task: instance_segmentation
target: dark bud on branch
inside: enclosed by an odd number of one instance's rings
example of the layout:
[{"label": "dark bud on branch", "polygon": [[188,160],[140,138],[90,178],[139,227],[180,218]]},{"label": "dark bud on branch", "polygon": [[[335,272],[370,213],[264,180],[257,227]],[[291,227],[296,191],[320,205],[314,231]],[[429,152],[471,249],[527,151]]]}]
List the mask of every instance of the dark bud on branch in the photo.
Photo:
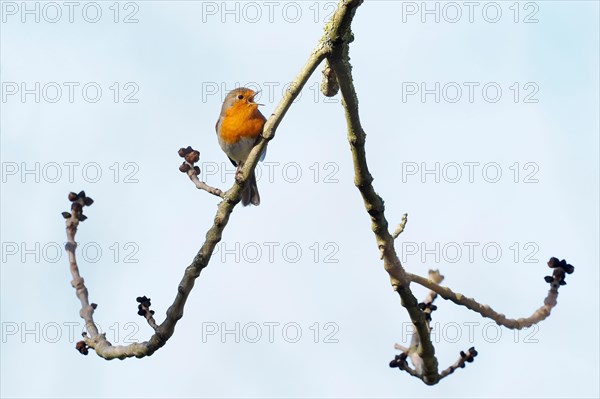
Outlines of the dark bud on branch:
[{"label": "dark bud on branch", "polygon": [[88,351],[89,347],[87,345],[84,341],[80,341],[76,343],[76,350],[80,352],[81,354],[86,355],[90,352]]},{"label": "dark bud on branch", "polygon": [[180,148],[178,152],[180,157],[184,158],[185,162],[178,169],[183,173],[187,173],[193,167],[196,175],[200,175],[200,169],[196,166],[194,166],[194,163],[198,162],[200,157],[200,152],[196,150],[189,146],[186,148]]},{"label": "dark bud on branch", "polygon": [[[474,347],[472,347],[468,349],[467,354],[463,351],[459,352],[462,359],[466,362],[467,362],[471,363],[478,354]],[[461,368],[464,368],[464,362],[461,366]]]},{"label": "dark bud on branch", "polygon": [[178,151],[178,155],[183,158],[188,162],[193,163],[198,162],[200,155],[199,151],[193,149],[193,148],[189,146],[185,148],[180,148]]},{"label": "dark bud on branch", "polygon": [[185,155],[184,159],[188,162],[193,164],[199,161],[200,154],[198,151],[194,150],[193,151]]},{"label": "dark bud on branch", "polygon": [[139,304],[138,306],[138,310],[137,314],[141,316],[146,316],[147,312],[149,311],[151,315],[155,312],[149,309],[151,305],[151,300],[145,296],[142,297],[137,297],[136,300]]},{"label": "dark bud on branch", "polygon": [[193,151],[192,147],[188,146],[187,148],[180,148],[178,151],[178,155],[183,158],[186,155],[192,151]]},{"label": "dark bud on branch", "polygon": [[565,280],[566,274],[572,274],[574,271],[574,266],[567,263],[564,259],[559,262],[558,258],[552,257],[547,263],[549,267],[553,269],[553,273],[552,276],[545,276],[544,280],[555,288],[557,288],[562,285],[567,285]]},{"label": "dark bud on branch", "polygon": [[83,206],[91,206],[94,202],[92,198],[86,196],[85,191],[82,190],[78,193],[71,192],[68,194],[68,198],[72,203],[71,208],[72,214],[68,212],[62,212],[62,216],[66,219],[69,219],[74,216],[77,220],[82,221],[86,220],[88,218],[83,215]]},{"label": "dark bud on branch", "polygon": [[138,303],[143,304],[147,304],[147,306],[151,306],[150,302],[151,300],[152,299],[145,297],[147,296],[142,296],[144,297],[137,297],[136,300]]},{"label": "dark bud on branch", "polygon": [[572,274],[574,271],[574,266],[571,265],[567,263],[564,259],[560,261],[557,258],[553,257],[548,261],[548,266],[551,268],[560,268],[564,270],[567,274]]},{"label": "dark bud on branch", "polygon": [[395,356],[394,360],[392,360],[388,365],[392,368],[399,368],[404,365],[407,364],[407,359],[408,355],[404,352],[400,354]]},{"label": "dark bud on branch", "polygon": [[433,311],[437,310],[437,306],[430,302],[428,303],[424,303],[422,302],[418,304],[418,306],[419,308],[424,311],[428,309],[432,311]]},{"label": "dark bud on branch", "polygon": [[185,162],[181,164],[179,168],[180,172],[185,173],[186,173],[190,170],[191,166],[187,163]]}]

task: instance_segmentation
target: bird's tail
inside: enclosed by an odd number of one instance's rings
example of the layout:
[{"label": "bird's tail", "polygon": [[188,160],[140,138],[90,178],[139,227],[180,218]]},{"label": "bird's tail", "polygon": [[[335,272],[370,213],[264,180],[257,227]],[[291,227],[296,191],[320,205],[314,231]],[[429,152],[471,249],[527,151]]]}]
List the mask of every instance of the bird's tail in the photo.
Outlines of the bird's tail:
[{"label": "bird's tail", "polygon": [[242,193],[242,206],[246,206],[250,204],[257,206],[260,204],[260,196],[258,191],[257,184],[254,172],[252,174],[248,180],[248,184]]}]

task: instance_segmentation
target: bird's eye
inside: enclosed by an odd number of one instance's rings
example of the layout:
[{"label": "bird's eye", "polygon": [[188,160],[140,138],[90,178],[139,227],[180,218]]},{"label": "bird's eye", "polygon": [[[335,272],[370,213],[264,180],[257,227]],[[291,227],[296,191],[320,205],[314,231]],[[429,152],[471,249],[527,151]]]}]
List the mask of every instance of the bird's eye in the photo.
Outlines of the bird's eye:
[{"label": "bird's eye", "polygon": [[241,100],[242,98],[243,100],[244,96],[240,94],[240,95],[237,96],[237,98]]}]

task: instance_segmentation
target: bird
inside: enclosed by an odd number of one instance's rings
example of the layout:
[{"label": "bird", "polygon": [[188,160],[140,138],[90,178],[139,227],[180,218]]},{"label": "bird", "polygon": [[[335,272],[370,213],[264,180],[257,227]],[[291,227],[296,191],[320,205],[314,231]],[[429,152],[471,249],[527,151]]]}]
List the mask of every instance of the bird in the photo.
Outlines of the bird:
[{"label": "bird", "polygon": [[[263,130],[266,119],[258,109],[259,104],[254,101],[255,97],[258,93],[248,88],[240,87],[229,92],[225,98],[215,127],[219,144],[229,159],[236,168],[236,177],[241,170],[252,148]],[[249,177],[247,186],[243,189],[241,201],[243,206],[252,205],[258,206],[260,202],[260,197],[257,186],[254,170]],[[260,160],[264,160],[266,149],[261,156]]]}]

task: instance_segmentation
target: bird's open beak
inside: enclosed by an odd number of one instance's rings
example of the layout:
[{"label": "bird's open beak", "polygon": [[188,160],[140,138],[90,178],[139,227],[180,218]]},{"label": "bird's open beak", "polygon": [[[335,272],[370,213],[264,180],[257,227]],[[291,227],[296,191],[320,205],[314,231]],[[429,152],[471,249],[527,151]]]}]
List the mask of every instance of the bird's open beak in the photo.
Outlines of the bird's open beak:
[{"label": "bird's open beak", "polygon": [[[256,91],[252,97],[252,102],[254,102],[255,95],[256,96],[262,91],[260,90],[258,91]],[[264,106],[264,104],[259,103],[255,103],[255,104],[260,106]]]}]

